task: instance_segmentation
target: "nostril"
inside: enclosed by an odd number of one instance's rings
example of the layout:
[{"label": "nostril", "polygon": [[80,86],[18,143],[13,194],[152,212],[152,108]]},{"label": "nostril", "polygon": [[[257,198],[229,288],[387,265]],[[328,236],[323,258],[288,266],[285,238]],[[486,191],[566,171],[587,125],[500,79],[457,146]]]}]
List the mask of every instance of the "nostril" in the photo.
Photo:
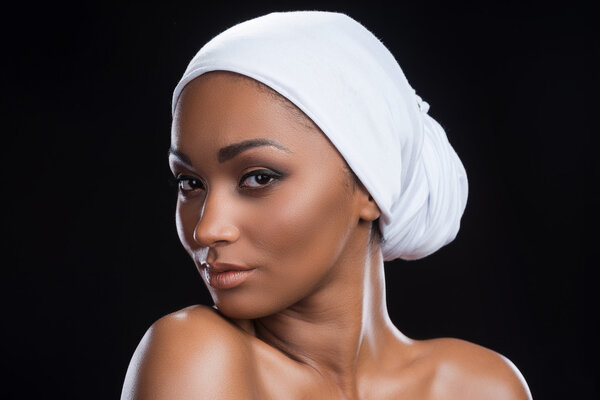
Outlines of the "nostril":
[{"label": "nostril", "polygon": [[223,223],[214,223],[210,225],[204,223],[200,220],[193,233],[194,241],[200,246],[209,248],[228,244],[236,241],[239,237],[239,231],[234,225]]}]

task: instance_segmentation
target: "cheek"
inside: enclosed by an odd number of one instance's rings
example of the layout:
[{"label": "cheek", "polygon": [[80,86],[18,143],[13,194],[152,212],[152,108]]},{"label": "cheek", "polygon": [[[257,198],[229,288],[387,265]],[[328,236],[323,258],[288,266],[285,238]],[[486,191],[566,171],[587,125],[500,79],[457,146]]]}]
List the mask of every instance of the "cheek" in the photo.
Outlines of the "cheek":
[{"label": "cheek", "polygon": [[176,209],[176,223],[177,231],[180,241],[188,254],[192,255],[192,250],[194,246],[194,231],[197,221],[195,208],[188,204],[183,203],[180,199],[178,199]]},{"label": "cheek", "polygon": [[313,251],[322,246],[313,247],[317,244],[327,244],[329,248],[334,247],[338,234],[344,230],[342,226],[345,219],[343,213],[339,212],[340,204],[326,194],[320,193],[299,192],[285,200],[285,206],[274,208],[272,215],[272,224],[268,225],[264,239],[271,241],[263,243],[274,250],[288,254],[302,254],[309,246]]},{"label": "cheek", "polygon": [[260,220],[254,221],[251,228],[247,231],[252,242],[262,253],[266,271],[273,279],[269,280],[271,290],[283,296],[300,296],[319,282],[333,270],[336,262],[343,250],[353,226],[352,205],[350,197],[342,185],[330,182],[320,182],[304,190],[291,190],[277,197],[277,204],[270,204],[269,209],[260,214]]}]

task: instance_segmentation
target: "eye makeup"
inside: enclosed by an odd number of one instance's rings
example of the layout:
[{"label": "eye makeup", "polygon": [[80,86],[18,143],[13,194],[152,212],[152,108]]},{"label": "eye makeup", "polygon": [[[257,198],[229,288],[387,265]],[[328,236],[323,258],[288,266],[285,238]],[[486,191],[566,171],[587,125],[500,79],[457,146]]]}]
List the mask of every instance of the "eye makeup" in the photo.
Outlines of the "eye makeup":
[{"label": "eye makeup", "polygon": [[274,170],[261,168],[253,170],[244,174],[240,180],[239,185],[240,189],[251,190],[262,189],[275,184],[279,180],[283,178],[283,174]]}]

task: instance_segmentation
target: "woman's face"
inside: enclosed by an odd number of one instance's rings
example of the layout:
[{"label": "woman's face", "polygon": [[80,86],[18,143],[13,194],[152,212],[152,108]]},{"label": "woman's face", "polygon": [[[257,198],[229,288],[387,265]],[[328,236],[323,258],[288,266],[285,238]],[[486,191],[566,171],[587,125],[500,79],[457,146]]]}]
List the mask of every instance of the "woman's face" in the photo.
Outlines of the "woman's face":
[{"label": "woman's face", "polygon": [[179,101],[173,121],[170,166],[179,183],[176,217],[179,237],[186,250],[193,259],[219,310],[232,318],[255,318],[271,314],[293,305],[325,288],[337,275],[348,260],[356,258],[356,250],[368,246],[369,221],[365,220],[365,207],[372,207],[364,190],[354,185],[342,158],[324,135],[315,127],[302,121],[289,105],[252,81],[229,73],[217,72],[201,76],[186,86]]}]

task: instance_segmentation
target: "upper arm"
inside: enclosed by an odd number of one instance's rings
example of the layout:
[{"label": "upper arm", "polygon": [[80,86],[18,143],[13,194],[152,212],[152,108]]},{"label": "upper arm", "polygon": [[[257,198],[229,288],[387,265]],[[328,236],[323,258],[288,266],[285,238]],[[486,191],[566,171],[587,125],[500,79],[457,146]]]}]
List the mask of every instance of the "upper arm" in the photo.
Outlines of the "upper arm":
[{"label": "upper arm", "polygon": [[126,376],[121,396],[121,400],[170,400],[200,398],[230,399],[245,399],[251,397],[252,377],[248,372],[253,370],[250,366],[252,362],[250,349],[243,335],[211,310],[205,307],[193,307],[162,318],[152,325],[143,337],[132,358]]},{"label": "upper arm", "polygon": [[466,342],[458,340],[448,340],[447,345],[443,352],[436,385],[436,398],[466,400],[470,399],[501,400],[532,400],[531,394],[523,376],[513,363],[505,357],[491,350]]}]

